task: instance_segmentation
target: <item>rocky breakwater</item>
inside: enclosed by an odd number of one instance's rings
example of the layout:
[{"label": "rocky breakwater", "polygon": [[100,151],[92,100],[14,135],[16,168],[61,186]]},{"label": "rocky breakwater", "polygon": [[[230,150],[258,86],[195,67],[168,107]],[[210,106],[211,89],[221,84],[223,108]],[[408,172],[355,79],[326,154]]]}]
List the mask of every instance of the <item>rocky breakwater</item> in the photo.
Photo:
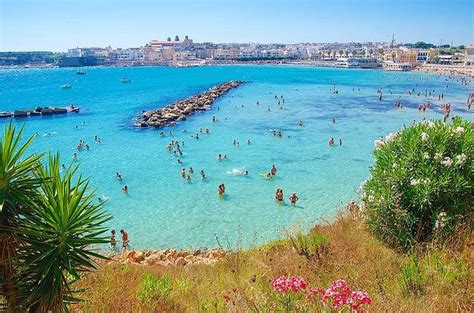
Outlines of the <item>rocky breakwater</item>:
[{"label": "rocky breakwater", "polygon": [[187,117],[195,113],[195,112],[209,110],[215,100],[229,92],[230,90],[239,86],[245,82],[241,81],[230,81],[212,87],[207,91],[202,93],[174,103],[163,108],[152,111],[143,111],[141,117],[137,118],[134,122],[135,125],[141,127],[147,127],[149,126],[157,128],[161,128],[167,126],[174,126],[177,121],[183,121],[187,119]]},{"label": "rocky breakwater", "polygon": [[209,249],[197,250],[192,252],[186,251],[179,251],[172,249],[167,249],[163,250],[148,250],[140,251],[134,250],[124,251],[123,253],[109,256],[111,261],[123,264],[136,264],[153,266],[151,265],[172,266],[186,266],[202,264],[205,265],[212,265],[225,256],[226,252],[221,249]]}]

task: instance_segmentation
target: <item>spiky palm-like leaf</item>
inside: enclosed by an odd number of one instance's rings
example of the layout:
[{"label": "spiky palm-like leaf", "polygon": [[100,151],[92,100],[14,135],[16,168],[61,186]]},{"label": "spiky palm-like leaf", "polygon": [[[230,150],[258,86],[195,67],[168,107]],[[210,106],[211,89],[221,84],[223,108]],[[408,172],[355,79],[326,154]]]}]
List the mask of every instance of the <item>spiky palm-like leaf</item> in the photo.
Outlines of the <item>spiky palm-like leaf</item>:
[{"label": "spiky palm-like leaf", "polygon": [[11,229],[15,227],[23,217],[31,213],[29,209],[30,205],[37,199],[37,189],[42,182],[42,178],[34,174],[39,166],[42,155],[32,155],[25,158],[25,153],[34,139],[34,135],[22,143],[23,126],[17,133],[12,123],[5,125],[3,135],[0,139],[0,250],[0,287],[5,298],[7,305],[14,310],[18,308],[21,302],[18,292],[17,285],[14,278],[15,273],[16,253],[16,249],[22,243],[12,234]]},{"label": "spiky palm-like leaf", "polygon": [[20,271],[21,291],[29,293],[28,303],[32,304],[37,311],[60,311],[65,308],[65,304],[77,300],[73,295],[71,284],[80,278],[80,273],[96,268],[95,258],[103,258],[103,256],[93,251],[91,245],[106,243],[107,237],[102,236],[107,229],[102,225],[111,218],[102,209],[101,205],[94,202],[94,192],[89,192],[88,181],[76,176],[77,168],[70,166],[61,176],[59,156],[49,158],[48,165],[38,168],[38,179],[52,178],[41,185],[40,189],[41,197],[32,208],[35,214],[30,215],[14,232],[25,244],[19,249],[19,256],[23,263]]}]

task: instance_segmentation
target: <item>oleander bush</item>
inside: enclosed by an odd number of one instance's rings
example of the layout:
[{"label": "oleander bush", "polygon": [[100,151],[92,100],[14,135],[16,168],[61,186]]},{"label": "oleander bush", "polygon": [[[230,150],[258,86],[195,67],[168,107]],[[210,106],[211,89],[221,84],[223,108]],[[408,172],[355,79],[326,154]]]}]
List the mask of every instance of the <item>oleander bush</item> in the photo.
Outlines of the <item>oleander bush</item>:
[{"label": "oleander bush", "polygon": [[473,202],[473,181],[474,133],[472,123],[456,117],[450,124],[445,124],[440,121],[422,121],[395,134],[391,133],[385,138],[375,141],[374,164],[370,172],[370,178],[364,183],[362,196],[363,208],[370,229],[384,241],[395,247],[400,247],[405,250],[410,249],[416,243],[422,243],[437,238],[446,238],[457,230],[461,224],[472,230]]}]

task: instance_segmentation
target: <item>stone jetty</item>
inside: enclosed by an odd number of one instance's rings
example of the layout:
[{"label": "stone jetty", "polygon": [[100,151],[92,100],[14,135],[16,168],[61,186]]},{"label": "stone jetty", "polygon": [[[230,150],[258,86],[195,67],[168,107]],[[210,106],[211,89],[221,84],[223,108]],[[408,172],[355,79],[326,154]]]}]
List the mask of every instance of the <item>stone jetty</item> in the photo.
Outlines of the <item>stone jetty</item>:
[{"label": "stone jetty", "polygon": [[202,264],[205,265],[213,265],[227,254],[224,250],[215,248],[217,249],[204,249],[193,251],[179,251],[174,249],[154,250],[143,250],[145,251],[131,250],[125,251],[120,254],[109,255],[110,261],[123,264],[136,264],[152,266],[152,265],[171,266],[186,266]]},{"label": "stone jetty", "polygon": [[243,81],[230,81],[212,87],[207,91],[197,95],[187,98],[188,99],[178,101],[163,108],[152,111],[143,111],[140,117],[135,120],[135,125],[139,127],[147,127],[149,126],[157,128],[161,128],[167,126],[174,126],[177,121],[183,121],[187,119],[187,117],[195,113],[195,112],[209,110],[216,99],[224,95],[232,89],[237,87],[244,83]]}]

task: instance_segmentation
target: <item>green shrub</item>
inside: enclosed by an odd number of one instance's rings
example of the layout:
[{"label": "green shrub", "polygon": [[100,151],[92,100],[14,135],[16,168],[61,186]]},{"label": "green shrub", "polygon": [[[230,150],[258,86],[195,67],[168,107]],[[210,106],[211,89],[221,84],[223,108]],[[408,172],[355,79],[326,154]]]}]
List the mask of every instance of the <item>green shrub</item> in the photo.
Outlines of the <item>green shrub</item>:
[{"label": "green shrub", "polygon": [[449,124],[444,124],[440,121],[424,121],[404,129],[396,134],[390,134],[383,140],[375,140],[376,149],[374,153],[375,162],[370,172],[370,178],[364,183],[362,196],[363,208],[370,229],[386,242],[393,245],[408,249],[415,243],[431,240],[437,234],[444,235],[453,233],[459,224],[468,222],[472,226],[473,198],[473,177],[474,133],[471,122],[456,118]]},{"label": "green shrub", "polygon": [[165,300],[169,298],[173,287],[171,278],[166,274],[159,278],[149,274],[144,274],[138,292],[138,299],[143,302],[150,305],[155,301],[153,300],[161,299]]},{"label": "green shrub", "polygon": [[420,295],[424,293],[426,288],[427,280],[427,275],[423,271],[419,264],[418,260],[416,256],[412,256],[409,261],[405,263],[402,267],[401,272],[399,279],[399,285],[403,292],[410,295]]},{"label": "green shrub", "polygon": [[308,260],[315,258],[319,260],[329,252],[329,235],[314,230],[307,235],[305,235],[300,232],[296,233],[296,238],[290,235],[289,238],[293,246],[299,255],[305,256]]}]

